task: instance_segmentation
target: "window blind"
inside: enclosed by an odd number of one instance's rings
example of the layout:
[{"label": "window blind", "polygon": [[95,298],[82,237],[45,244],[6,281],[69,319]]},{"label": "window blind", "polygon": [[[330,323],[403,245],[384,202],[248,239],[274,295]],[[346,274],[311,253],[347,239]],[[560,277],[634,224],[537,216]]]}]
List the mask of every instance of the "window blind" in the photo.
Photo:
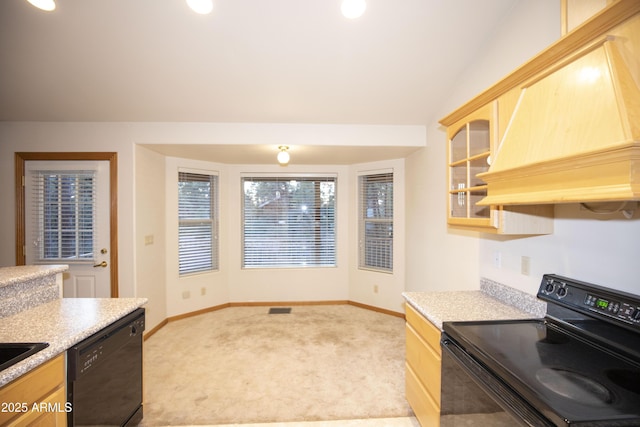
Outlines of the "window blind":
[{"label": "window blind", "polygon": [[218,269],[218,260],[217,193],[217,176],[213,175],[187,172],[179,172],[178,181],[179,239],[179,274],[181,275]]},{"label": "window blind", "polygon": [[336,265],[335,231],[336,205],[336,177],[330,177],[246,177],[242,179],[243,199],[243,226],[242,230],[243,246],[243,256],[242,260],[244,268],[290,267],[330,267]]},{"label": "window blind", "polygon": [[35,232],[35,241],[31,242],[35,253],[35,259],[39,262],[62,261],[69,263],[80,261],[94,261],[94,249],[97,236],[96,229],[96,173],[92,171],[42,171],[33,171],[30,175],[32,182],[31,188],[33,204],[33,228]]},{"label": "window blind", "polygon": [[393,173],[380,173],[368,175],[360,175],[359,180],[359,218],[359,268],[370,269],[391,272],[393,268]]}]

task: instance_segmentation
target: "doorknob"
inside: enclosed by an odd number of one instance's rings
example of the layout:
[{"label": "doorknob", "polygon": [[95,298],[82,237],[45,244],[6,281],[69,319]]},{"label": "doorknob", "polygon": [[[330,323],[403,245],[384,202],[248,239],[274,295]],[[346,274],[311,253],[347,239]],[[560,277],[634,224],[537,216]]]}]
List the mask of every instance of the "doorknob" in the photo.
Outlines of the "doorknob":
[{"label": "doorknob", "polygon": [[94,267],[102,267],[104,268],[108,266],[106,265],[108,265],[106,261],[102,261],[102,262],[93,266]]}]

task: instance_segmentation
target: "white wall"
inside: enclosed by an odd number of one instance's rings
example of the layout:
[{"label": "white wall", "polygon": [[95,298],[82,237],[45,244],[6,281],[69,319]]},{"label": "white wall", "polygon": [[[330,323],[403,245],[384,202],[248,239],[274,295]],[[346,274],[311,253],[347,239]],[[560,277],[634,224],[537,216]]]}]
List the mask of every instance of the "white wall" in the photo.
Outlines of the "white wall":
[{"label": "white wall", "polygon": [[[275,165],[233,165],[166,157],[165,180],[166,249],[165,253],[166,291],[166,314],[170,317],[230,302],[268,302],[348,300],[352,297],[363,303],[401,312],[400,298],[404,288],[402,255],[399,257],[397,273],[380,281],[379,295],[360,295],[360,284],[350,285],[350,255],[354,250],[350,245],[350,239],[357,228],[349,214],[356,206],[350,195],[355,187],[350,166],[324,165],[307,166],[291,164],[285,168]],[[243,173],[335,173],[338,177],[337,267],[308,269],[241,269],[241,199],[240,178]],[[390,140],[409,147],[424,141],[424,128],[420,126],[316,125],[290,124],[153,123],[132,124],[131,139],[138,144],[270,144],[365,145],[388,145]],[[218,172],[220,195],[220,271],[179,277],[177,258],[177,170],[181,167]],[[402,178],[402,161],[389,162],[396,167]],[[398,232],[398,254],[405,248]],[[401,191],[397,203],[401,206],[403,195]],[[404,228],[400,221],[398,231]]]},{"label": "white wall", "polygon": [[[350,173],[349,200],[350,200],[349,237],[350,246],[349,253],[349,300],[364,304],[397,312],[403,312],[403,299],[401,294],[405,291],[405,273],[406,269],[405,238],[406,234],[405,217],[405,196],[406,192],[404,159],[352,165]],[[363,270],[358,268],[359,241],[358,192],[358,176],[365,172],[373,173],[377,171],[393,169],[394,177],[393,225],[394,231],[393,254],[393,273],[385,273]],[[377,294],[373,289],[377,285]]]},{"label": "white wall", "polygon": [[479,240],[478,233],[449,228],[446,224],[446,154],[445,133],[438,127],[434,125],[428,128],[429,146],[409,157],[406,162],[407,189],[408,193],[406,199],[407,222],[406,251],[407,257],[406,290],[411,291],[437,291],[471,289],[479,286],[478,273]]},{"label": "white wall", "polygon": [[167,318],[166,297],[166,275],[163,267],[166,262],[165,250],[166,242],[165,224],[166,220],[165,209],[165,161],[164,157],[143,147],[135,146],[135,216],[134,260],[135,272],[135,295],[147,297],[149,301],[146,307],[147,332]]},{"label": "white wall", "polygon": [[443,102],[443,114],[439,118],[449,113],[499,81],[560,38],[561,32],[560,0],[519,0],[500,26],[496,26],[493,36],[486,42],[485,47],[477,52],[477,57],[471,58],[466,70],[459,76],[458,83],[451,91],[451,96]]},{"label": "white wall", "polygon": [[[259,302],[338,301],[350,300],[398,312],[402,311],[402,296],[405,282],[404,241],[405,230],[404,219],[404,159],[349,166],[308,166],[291,164],[285,168],[275,165],[227,165],[176,158],[166,158],[166,237],[167,316],[173,316],[229,302]],[[337,268],[242,269],[241,264],[241,213],[242,193],[240,185],[241,176],[253,174],[287,175],[306,174],[336,174],[338,179],[337,196]],[[219,173],[220,195],[220,271],[179,278],[177,260],[177,168],[188,168]],[[359,171],[385,169],[394,169],[395,196],[394,201],[395,257],[393,274],[376,273],[357,269],[358,234],[357,207],[357,175]],[[373,292],[373,284],[378,285],[378,293]],[[205,295],[200,291],[205,288]]]},{"label": "white wall", "polygon": [[[210,143],[233,144],[275,143],[285,141],[311,143],[322,145],[388,145],[391,140],[401,145],[414,146],[424,140],[424,127],[417,126],[262,124],[167,123],[72,123],[0,122],[0,240],[0,266],[15,266],[15,224],[14,153],[24,151],[112,151],[118,153],[118,240],[120,297],[149,297],[148,329],[152,329],[165,318],[232,301],[279,301],[349,300],[349,232],[353,229],[349,221],[351,178],[349,166],[288,166],[286,172],[334,172],[339,174],[338,202],[339,206],[339,251],[338,268],[303,272],[295,269],[269,272],[241,270],[239,238],[239,173],[281,171],[280,166],[233,166],[166,158],[137,144],[203,144]],[[230,202],[221,212],[221,245],[226,249],[221,252],[221,270],[215,273],[179,279],[177,272],[177,216],[177,170],[179,166],[219,170],[221,195]],[[145,244],[146,236],[153,236],[154,244]],[[190,298],[183,298],[185,290],[189,292]]]},{"label": "white wall", "polygon": [[[229,302],[229,252],[227,248],[230,233],[227,224],[229,213],[227,201],[229,180],[225,165],[207,162],[167,157],[165,164],[165,186],[166,202],[163,208],[167,220],[164,225],[166,234],[166,261],[163,272],[166,278],[166,300],[168,317],[174,316],[224,304]],[[220,255],[218,271],[195,274],[179,277],[178,247],[178,172],[180,168],[184,168],[201,171],[218,175],[219,201],[219,245]]]},{"label": "white wall", "polygon": [[520,65],[555,41],[560,35],[560,0],[543,0],[539,1],[519,1],[515,6],[475,58],[470,58],[465,72],[459,76],[458,83],[450,91],[450,97],[442,100],[440,113],[429,121],[427,129],[427,148],[420,150],[406,159],[407,197],[407,266],[406,289],[412,291],[478,289],[480,274],[484,271],[480,255],[485,252],[480,233],[457,230],[446,226],[446,140],[445,129],[440,126],[437,121],[498,81]]},{"label": "white wall", "polygon": [[387,146],[391,143],[409,147],[420,147],[424,145],[424,127],[419,125],[368,125],[346,124],[254,123],[182,123],[165,122],[161,123],[130,123],[131,137],[134,142],[140,144],[214,144],[247,145],[257,144],[272,145],[274,149],[279,145],[300,146],[310,145],[323,146]]},{"label": "white wall", "polygon": [[[596,215],[586,211],[577,204],[555,206],[554,232],[552,235],[521,238],[511,238],[484,235],[479,246],[482,254],[480,261],[480,274],[484,277],[513,286],[527,292],[536,294],[543,273],[553,273],[640,295],[640,247],[638,241],[640,234],[640,211],[636,211],[632,219],[626,219],[622,214]],[[521,275],[521,256],[528,256],[531,261],[531,275]],[[500,253],[502,261],[499,268],[495,266],[493,259],[494,253]]]},{"label": "white wall", "polygon": [[133,208],[134,204],[133,145],[130,141],[130,133],[127,124],[117,123],[90,123],[0,122],[0,243],[0,266],[15,266],[15,225],[14,152],[63,152],[67,151],[86,152],[98,151],[107,152],[116,152],[118,157],[118,246],[119,266],[118,270],[119,294],[123,297],[135,296],[134,253],[134,221]]}]

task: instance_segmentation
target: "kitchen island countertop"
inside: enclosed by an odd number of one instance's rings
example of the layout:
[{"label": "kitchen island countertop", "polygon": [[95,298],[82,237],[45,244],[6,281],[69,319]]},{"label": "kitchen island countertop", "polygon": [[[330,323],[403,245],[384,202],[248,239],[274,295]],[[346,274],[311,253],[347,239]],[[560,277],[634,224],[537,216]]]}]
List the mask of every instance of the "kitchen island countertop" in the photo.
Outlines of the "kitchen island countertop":
[{"label": "kitchen island countertop", "polygon": [[48,342],[48,347],[18,363],[0,372],[0,387],[24,374],[45,362],[64,352],[69,348],[147,303],[147,298],[63,298],[44,304],[9,317],[0,319],[0,342],[8,343],[29,342]]}]

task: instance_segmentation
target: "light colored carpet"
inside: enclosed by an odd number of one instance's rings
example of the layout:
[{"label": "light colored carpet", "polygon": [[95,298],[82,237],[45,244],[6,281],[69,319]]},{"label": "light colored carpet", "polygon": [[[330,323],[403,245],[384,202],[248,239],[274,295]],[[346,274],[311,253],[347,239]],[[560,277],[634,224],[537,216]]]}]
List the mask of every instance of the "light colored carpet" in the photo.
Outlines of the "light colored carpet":
[{"label": "light colored carpet", "polygon": [[145,401],[143,426],[184,425],[203,425],[404,417],[412,415],[404,396],[404,366],[405,348],[404,321],[399,318],[348,305],[329,306],[293,306],[291,314],[268,314],[268,307],[239,307],[229,308],[169,323],[145,342]]},{"label": "light colored carpet", "polygon": [[[420,427],[419,423],[415,417],[402,417],[400,418],[387,418],[365,419],[348,420],[326,421],[287,422],[248,424],[236,424],[220,425],[215,427]],[[487,426],[494,427],[489,424],[482,424],[482,426]]]}]

